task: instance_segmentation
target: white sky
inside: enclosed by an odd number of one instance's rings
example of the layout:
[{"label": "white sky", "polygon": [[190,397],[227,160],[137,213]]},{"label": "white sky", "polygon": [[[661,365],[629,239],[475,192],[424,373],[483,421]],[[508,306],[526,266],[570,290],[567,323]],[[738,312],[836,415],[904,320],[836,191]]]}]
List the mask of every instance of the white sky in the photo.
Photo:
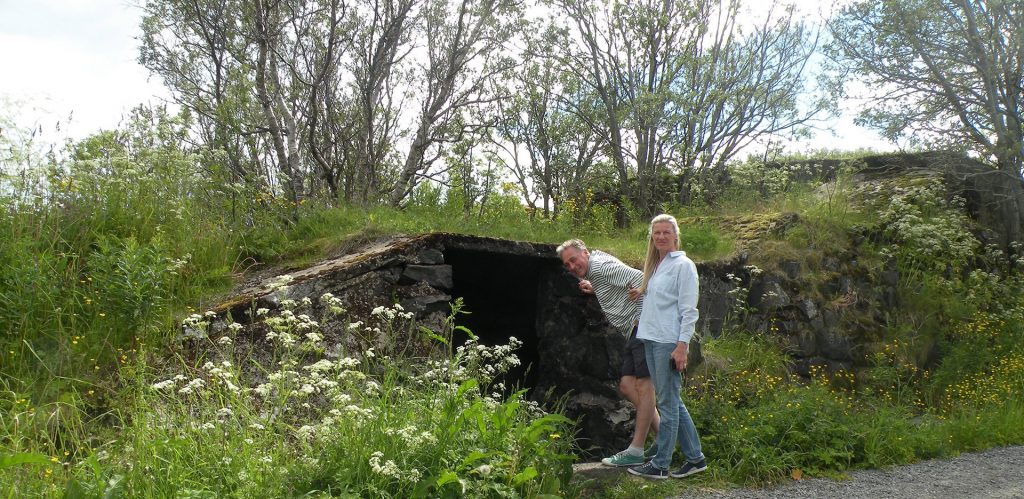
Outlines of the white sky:
[{"label": "white sky", "polygon": [[114,129],[130,109],[141,103],[156,103],[167,94],[157,78],[149,79],[147,70],[137,63],[140,9],[131,5],[132,0],[0,0],[0,97],[19,103],[16,110],[4,109],[7,114],[17,110],[17,124],[22,127],[41,126],[45,136],[52,134],[59,121],[64,132],[73,138],[82,138],[101,129]]},{"label": "white sky", "polygon": [[[0,109],[9,116],[16,109],[16,124],[22,127],[39,126],[43,131],[43,139],[58,142],[65,136],[78,140],[102,129],[114,129],[131,108],[139,104],[160,102],[168,93],[157,78],[149,76],[147,70],[137,63],[140,11],[134,0],[0,0],[0,106],[7,100],[16,102],[15,109]],[[873,132],[852,125],[852,109],[836,122],[836,136],[824,130],[812,141],[794,149],[852,149],[870,147],[881,150],[890,150],[894,147],[885,143]]]}]

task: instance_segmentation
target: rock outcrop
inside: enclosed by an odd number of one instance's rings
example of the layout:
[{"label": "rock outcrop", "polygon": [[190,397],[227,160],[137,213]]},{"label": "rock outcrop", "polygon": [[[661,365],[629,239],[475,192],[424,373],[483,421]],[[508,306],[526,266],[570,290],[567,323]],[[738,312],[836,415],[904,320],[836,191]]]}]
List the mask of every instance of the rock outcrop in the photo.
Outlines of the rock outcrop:
[{"label": "rock outcrop", "polygon": [[[260,308],[272,317],[286,300],[305,301],[313,312],[324,306],[318,299],[326,292],[337,298],[351,318],[368,317],[375,308],[399,304],[424,326],[436,330],[445,327],[454,302],[461,300],[464,313],[457,321],[478,335],[482,344],[504,344],[513,335],[524,343],[518,354],[524,365],[505,380],[511,389],[528,388],[532,399],[548,404],[561,404],[566,413],[579,421],[579,439],[582,450],[596,456],[623,448],[632,432],[632,409],[616,391],[623,337],[607,323],[595,298],[578,292],[576,279],[563,269],[552,245],[452,234],[436,233],[379,241],[303,269],[255,283],[214,311],[246,325]],[[836,248],[805,258],[784,259],[763,270],[748,264],[760,238],[779,235],[802,223],[798,214],[738,217],[723,222],[737,228],[739,251],[728,260],[698,263],[700,286],[698,336],[691,347],[691,366],[700,367],[701,359],[700,337],[715,337],[730,325],[777,337],[788,345],[794,374],[807,376],[815,368],[857,370],[880,339],[882,331],[899,309],[899,273],[893,266],[867,268],[859,263],[859,248],[871,234],[852,235],[850,247]],[[859,176],[866,181],[892,175],[945,175],[951,192],[964,195],[975,218],[1005,228],[990,237],[998,244],[1012,241],[1022,215],[1006,208],[1008,202],[1017,203],[1023,190],[1019,178],[1005,185],[991,182],[982,167],[964,161],[947,163],[945,170],[926,166],[940,160],[897,155],[869,158]],[[325,338],[337,355],[367,347],[345,331],[346,324],[322,323]],[[260,351],[258,321],[251,321],[251,353]],[[922,344],[922,364],[935,361],[936,353]],[[374,345],[405,340],[379,337],[367,339]],[[827,164],[819,175],[834,176],[837,165]],[[990,202],[992,193],[1005,193],[1003,204]],[[185,330],[185,336],[205,333]]]},{"label": "rock outcrop", "polygon": [[[461,298],[466,315],[459,315],[458,321],[479,336],[482,344],[501,344],[513,335],[524,343],[518,353],[524,365],[506,380],[510,387],[530,388],[531,398],[546,404],[562,403],[569,416],[579,419],[581,448],[598,456],[626,445],[632,429],[632,408],[616,391],[623,337],[607,323],[595,298],[578,292],[576,278],[564,271],[552,245],[452,234],[436,233],[412,237],[396,237],[251,286],[214,310],[244,325],[262,307],[272,317],[286,300],[308,303],[312,314],[324,306],[318,299],[327,292],[339,299],[350,318],[369,317],[373,309],[397,303],[414,314],[418,323],[436,330],[443,328],[454,301]],[[835,260],[836,277],[817,290],[805,279],[800,263],[788,262],[779,273],[761,272],[747,265],[745,252],[727,261],[698,263],[701,289],[699,333],[716,336],[728,321],[738,319],[737,307],[746,311],[741,317],[751,329],[784,336],[792,342],[795,370],[803,373],[814,363],[840,369],[854,365],[857,338],[846,335],[849,325],[843,307],[867,307],[878,300],[875,281],[854,273],[855,262]],[[351,352],[369,346],[345,331],[345,322],[320,324],[330,352]],[[250,350],[260,350],[258,322],[253,320]],[[700,365],[701,351],[699,339],[691,347],[692,365]],[[372,338],[378,348],[404,340],[400,338]],[[790,225],[797,222],[793,215],[778,217]],[[827,303],[818,302],[814,296],[824,296]]]}]

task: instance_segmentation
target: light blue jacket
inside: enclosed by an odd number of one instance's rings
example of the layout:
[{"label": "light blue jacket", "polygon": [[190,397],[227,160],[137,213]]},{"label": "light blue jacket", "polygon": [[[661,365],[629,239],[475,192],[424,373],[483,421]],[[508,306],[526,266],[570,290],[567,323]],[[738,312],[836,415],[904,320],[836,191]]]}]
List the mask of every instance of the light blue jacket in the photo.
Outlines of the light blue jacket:
[{"label": "light blue jacket", "polygon": [[637,338],[663,343],[689,342],[694,333],[696,323],[699,316],[697,306],[699,294],[699,281],[695,264],[681,251],[675,251],[668,254],[661,262],[649,280],[640,317]]}]

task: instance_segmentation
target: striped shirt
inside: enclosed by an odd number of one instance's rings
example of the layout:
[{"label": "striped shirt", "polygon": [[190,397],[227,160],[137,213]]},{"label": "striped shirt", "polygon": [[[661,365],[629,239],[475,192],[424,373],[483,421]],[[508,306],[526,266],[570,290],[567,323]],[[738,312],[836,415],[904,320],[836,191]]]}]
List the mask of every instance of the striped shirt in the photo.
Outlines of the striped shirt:
[{"label": "striped shirt", "polygon": [[629,336],[640,317],[642,306],[642,299],[635,301],[630,300],[627,291],[629,287],[637,288],[642,284],[643,272],[628,266],[613,256],[598,250],[591,250],[589,257],[589,263],[586,277],[591,283],[593,290],[604,313],[610,323],[624,335]]}]

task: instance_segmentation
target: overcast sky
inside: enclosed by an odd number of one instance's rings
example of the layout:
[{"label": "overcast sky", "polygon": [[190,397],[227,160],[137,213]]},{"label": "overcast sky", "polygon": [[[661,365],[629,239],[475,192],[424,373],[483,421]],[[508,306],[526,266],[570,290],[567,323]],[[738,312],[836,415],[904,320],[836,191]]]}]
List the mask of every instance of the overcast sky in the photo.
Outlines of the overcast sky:
[{"label": "overcast sky", "polygon": [[[99,130],[115,128],[129,109],[141,103],[157,103],[168,94],[158,79],[149,77],[148,71],[137,63],[140,10],[133,0],[0,0],[0,106],[6,100],[17,102],[17,124],[23,127],[42,126],[45,138],[60,140],[64,133],[77,140]],[[837,121],[838,136],[823,131],[806,148],[854,149],[860,147],[893,148],[880,140],[876,133],[853,126],[850,117]],[[54,130],[59,122],[62,128],[59,133]],[[10,108],[0,111],[11,115]]]},{"label": "overcast sky", "polygon": [[113,129],[131,108],[140,103],[157,102],[166,92],[158,80],[148,78],[148,71],[137,63],[140,9],[131,5],[132,0],[0,0],[0,95],[21,104],[17,123],[22,126],[41,125],[48,134],[59,120],[72,137],[81,138],[100,129]]}]

